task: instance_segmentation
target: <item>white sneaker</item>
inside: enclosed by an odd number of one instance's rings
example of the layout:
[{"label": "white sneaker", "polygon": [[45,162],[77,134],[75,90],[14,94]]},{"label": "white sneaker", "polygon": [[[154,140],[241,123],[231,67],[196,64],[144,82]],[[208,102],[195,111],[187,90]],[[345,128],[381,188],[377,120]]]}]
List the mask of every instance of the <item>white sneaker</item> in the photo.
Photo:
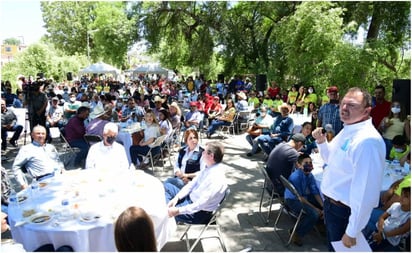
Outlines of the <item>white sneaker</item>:
[{"label": "white sneaker", "polygon": [[145,164],[148,164],[150,161],[151,160],[147,157],[146,156],[143,160],[144,165]]}]

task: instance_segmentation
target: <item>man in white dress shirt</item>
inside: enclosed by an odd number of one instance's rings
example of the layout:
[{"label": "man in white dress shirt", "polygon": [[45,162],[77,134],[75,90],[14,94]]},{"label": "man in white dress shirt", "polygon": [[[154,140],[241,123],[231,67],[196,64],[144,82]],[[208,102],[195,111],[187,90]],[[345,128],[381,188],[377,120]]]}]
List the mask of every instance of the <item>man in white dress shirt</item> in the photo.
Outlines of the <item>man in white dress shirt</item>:
[{"label": "man in white dress shirt", "polygon": [[321,156],[327,165],[324,171],[321,186],[321,191],[324,197],[324,216],[327,232],[329,250],[334,251],[330,242],[342,240],[343,245],[349,248],[357,244],[356,239],[367,223],[374,207],[378,205],[385,160],[385,145],[381,136],[374,127],[370,116],[371,106],[371,96],[366,90],[354,87],[348,90],[340,104],[340,117],[345,126],[330,142],[326,142],[326,133],[322,133],[322,127],[313,131],[313,136],[317,142]]},{"label": "man in white dress shirt", "polygon": [[115,142],[118,132],[118,127],[115,123],[109,122],[104,126],[103,133],[103,140],[91,146],[86,159],[86,169],[106,169],[125,170],[129,169],[129,164],[126,152],[122,145],[116,142]]},{"label": "man in white dress shirt", "polygon": [[170,183],[165,183],[166,199],[168,203],[168,209],[169,217],[175,217],[177,222],[183,222],[193,224],[206,224],[212,216],[212,212],[218,208],[219,204],[224,197],[227,186],[225,172],[225,170],[221,162],[224,154],[224,149],[222,144],[218,142],[209,142],[206,146],[203,152],[202,157],[206,165],[194,179],[188,183],[181,189]]}]

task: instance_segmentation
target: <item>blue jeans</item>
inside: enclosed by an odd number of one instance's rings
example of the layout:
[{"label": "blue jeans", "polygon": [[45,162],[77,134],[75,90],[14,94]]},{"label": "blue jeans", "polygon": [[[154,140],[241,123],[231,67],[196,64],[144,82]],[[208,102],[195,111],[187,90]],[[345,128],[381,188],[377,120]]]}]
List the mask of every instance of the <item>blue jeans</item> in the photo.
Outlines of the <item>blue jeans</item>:
[{"label": "blue jeans", "polygon": [[270,153],[276,145],[283,141],[281,137],[273,137],[273,138],[268,135],[265,136],[267,137],[258,139],[258,143],[259,145],[264,151],[268,156]]},{"label": "blue jeans", "polygon": [[207,131],[207,134],[211,135],[221,126],[228,126],[232,123],[226,121],[218,120],[214,119],[216,120],[213,120]]},{"label": "blue jeans", "polygon": [[[198,211],[198,212],[190,214],[180,214],[176,216],[175,217],[176,222],[182,222],[190,224],[206,224],[210,220],[212,216],[211,212],[202,211]],[[168,203],[177,195],[180,190],[179,188],[174,185],[170,183],[165,182],[164,185],[165,191],[166,203]],[[177,202],[176,207],[188,205],[193,203],[191,200],[189,195],[188,195]]]},{"label": "blue jeans", "polygon": [[169,183],[175,185],[177,188],[182,189],[185,184],[183,180],[178,177],[172,177],[174,178],[169,178],[165,180],[164,184]]},{"label": "blue jeans", "polygon": [[327,234],[328,246],[329,251],[333,252],[334,250],[330,242],[336,241],[340,241],[345,233],[346,228],[348,224],[351,211],[349,207],[340,206],[334,205],[336,204],[331,203],[329,199],[325,197],[324,200],[324,217]]},{"label": "blue jeans", "polygon": [[21,134],[23,130],[23,126],[15,124],[11,129],[7,129],[2,127],[1,129],[2,147],[6,147],[7,145],[7,136],[8,136],[7,132],[10,131],[15,132],[10,140],[12,142],[13,142],[17,141]]},{"label": "blue jeans", "polygon": [[296,233],[301,237],[305,236],[309,231],[311,231],[319,219],[319,215],[317,211],[317,210],[306,204],[302,204],[299,200],[295,199],[285,199],[286,203],[287,206],[291,209],[293,213],[298,214],[301,210],[303,208],[305,212],[302,217],[296,229]]},{"label": "blue jeans", "polygon": [[[262,134],[258,136],[252,140],[252,151],[251,149],[250,153],[255,154],[260,149],[259,144],[260,142],[271,138],[270,137],[268,134]],[[248,136],[247,134],[247,137],[246,137],[249,143],[250,143],[248,139],[249,134]]]}]

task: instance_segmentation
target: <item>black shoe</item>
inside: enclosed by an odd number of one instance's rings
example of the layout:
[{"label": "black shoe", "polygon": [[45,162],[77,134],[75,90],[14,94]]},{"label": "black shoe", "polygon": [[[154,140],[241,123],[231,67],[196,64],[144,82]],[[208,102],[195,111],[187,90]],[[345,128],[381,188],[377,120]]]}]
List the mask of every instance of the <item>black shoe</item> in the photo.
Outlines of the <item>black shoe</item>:
[{"label": "black shoe", "polygon": [[253,156],[254,155],[250,152],[249,151],[246,155],[249,157]]},{"label": "black shoe", "polygon": [[1,147],[2,151],[5,151],[7,148],[7,146],[3,146]]},{"label": "black shoe", "polygon": [[12,145],[13,147],[17,147],[18,146],[16,141],[15,140],[11,140],[9,141],[10,145]]}]

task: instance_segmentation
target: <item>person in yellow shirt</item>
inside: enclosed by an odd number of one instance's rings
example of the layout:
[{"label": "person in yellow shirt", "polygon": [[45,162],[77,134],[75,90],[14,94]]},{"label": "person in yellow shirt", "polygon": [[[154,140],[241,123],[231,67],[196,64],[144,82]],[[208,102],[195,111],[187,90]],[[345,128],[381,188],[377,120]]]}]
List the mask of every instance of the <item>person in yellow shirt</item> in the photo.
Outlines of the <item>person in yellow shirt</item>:
[{"label": "person in yellow shirt", "polygon": [[410,151],[410,147],[407,143],[405,139],[402,135],[398,135],[393,138],[392,143],[393,146],[391,150],[390,149],[389,159],[392,160],[397,160],[399,161],[406,156],[407,156]]},{"label": "person in yellow shirt", "polygon": [[291,105],[295,103],[298,95],[298,93],[297,89],[295,85],[294,84],[291,88],[291,89],[288,93],[287,103]]},{"label": "person in yellow shirt", "polygon": [[273,101],[270,97],[269,94],[265,94],[264,97],[263,102],[262,100],[262,105],[263,105],[267,108],[271,108],[273,105]]},{"label": "person in yellow shirt", "polygon": [[321,105],[323,105],[329,103],[330,100],[328,96],[327,95],[327,91],[328,89],[326,88],[323,95],[322,94],[321,101]]},{"label": "person in yellow shirt", "polygon": [[250,91],[249,95],[248,104],[250,106],[254,105],[253,106],[255,110],[256,109],[259,108],[260,102],[258,98],[256,97],[256,93],[254,91]]}]

